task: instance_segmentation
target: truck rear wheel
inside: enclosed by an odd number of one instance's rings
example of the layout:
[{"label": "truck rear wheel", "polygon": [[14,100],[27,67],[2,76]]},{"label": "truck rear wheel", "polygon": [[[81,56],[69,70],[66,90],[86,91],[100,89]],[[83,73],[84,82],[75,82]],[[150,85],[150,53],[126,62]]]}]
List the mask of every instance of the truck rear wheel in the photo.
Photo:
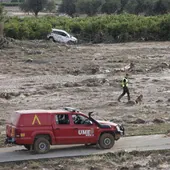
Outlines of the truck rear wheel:
[{"label": "truck rear wheel", "polygon": [[35,140],[34,145],[34,151],[35,153],[42,154],[47,153],[50,149],[50,144],[48,140],[44,138],[37,138],[39,139]]},{"label": "truck rear wheel", "polygon": [[112,134],[108,133],[105,133],[100,136],[99,143],[98,143],[100,147],[100,148],[104,149],[108,149],[112,148],[115,142],[114,137]]}]

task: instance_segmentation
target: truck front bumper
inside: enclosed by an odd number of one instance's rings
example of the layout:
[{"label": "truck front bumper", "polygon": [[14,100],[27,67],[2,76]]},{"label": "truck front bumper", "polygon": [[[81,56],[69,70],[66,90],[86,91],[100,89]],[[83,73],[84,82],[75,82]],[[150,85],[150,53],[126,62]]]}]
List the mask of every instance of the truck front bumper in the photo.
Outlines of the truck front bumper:
[{"label": "truck front bumper", "polygon": [[123,125],[118,125],[116,126],[117,130],[115,133],[115,140],[121,139],[119,138],[125,134],[125,130]]}]

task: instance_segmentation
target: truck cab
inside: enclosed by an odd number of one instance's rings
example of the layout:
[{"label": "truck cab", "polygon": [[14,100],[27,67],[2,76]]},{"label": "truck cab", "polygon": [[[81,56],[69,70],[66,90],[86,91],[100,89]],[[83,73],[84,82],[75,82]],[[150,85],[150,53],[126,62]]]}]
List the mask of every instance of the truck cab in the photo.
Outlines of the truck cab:
[{"label": "truck cab", "polygon": [[123,126],[121,126],[112,122],[106,121],[99,121],[92,118],[92,111],[87,115],[73,108],[68,107],[60,110],[22,110],[14,112],[11,116],[10,121],[6,125],[6,143],[11,143],[19,145],[24,145],[28,150],[32,150],[36,153],[47,153],[50,149],[50,145],[61,145],[74,144],[97,145],[103,149],[108,149],[112,148],[116,140],[120,139],[120,136],[124,134],[124,130]]}]

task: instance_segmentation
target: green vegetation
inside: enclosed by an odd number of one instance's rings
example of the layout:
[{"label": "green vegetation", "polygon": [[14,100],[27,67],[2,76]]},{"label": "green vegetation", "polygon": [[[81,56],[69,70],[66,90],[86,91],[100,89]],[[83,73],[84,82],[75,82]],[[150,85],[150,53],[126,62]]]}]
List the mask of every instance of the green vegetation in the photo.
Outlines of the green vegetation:
[{"label": "green vegetation", "polygon": [[72,18],[64,17],[55,17],[49,16],[37,18],[28,18],[26,17],[22,19],[17,17],[9,18],[5,23],[5,33],[7,37],[18,39],[42,39],[46,38],[46,36],[51,30],[51,28],[60,28],[72,33],[81,41],[78,42],[89,42],[98,43],[102,42],[109,43],[119,42],[138,41],[151,41],[170,40],[170,15],[166,15],[152,16],[148,17],[126,14],[128,15],[107,15],[91,17]]}]

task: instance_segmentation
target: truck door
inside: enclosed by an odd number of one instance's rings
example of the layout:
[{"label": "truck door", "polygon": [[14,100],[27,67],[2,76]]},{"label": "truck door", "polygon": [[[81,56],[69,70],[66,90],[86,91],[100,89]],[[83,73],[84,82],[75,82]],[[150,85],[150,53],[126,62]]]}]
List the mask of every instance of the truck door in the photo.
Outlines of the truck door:
[{"label": "truck door", "polygon": [[74,125],[72,126],[74,127],[73,130],[73,136],[74,140],[77,144],[81,144],[82,142],[82,144],[87,143],[85,144],[92,143],[96,143],[98,139],[97,138],[97,126],[86,117],[84,115],[78,114],[73,114],[72,117],[72,121]]},{"label": "truck door", "polygon": [[70,125],[69,115],[67,114],[56,114],[55,117],[55,124],[53,128],[55,136],[56,144],[68,144],[72,143],[72,135],[73,129]]}]

